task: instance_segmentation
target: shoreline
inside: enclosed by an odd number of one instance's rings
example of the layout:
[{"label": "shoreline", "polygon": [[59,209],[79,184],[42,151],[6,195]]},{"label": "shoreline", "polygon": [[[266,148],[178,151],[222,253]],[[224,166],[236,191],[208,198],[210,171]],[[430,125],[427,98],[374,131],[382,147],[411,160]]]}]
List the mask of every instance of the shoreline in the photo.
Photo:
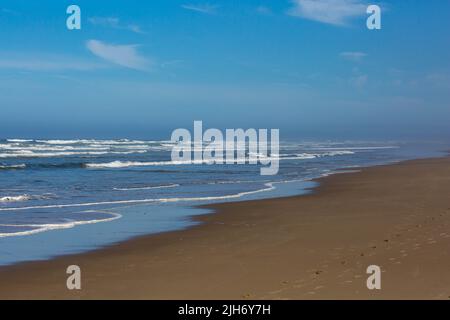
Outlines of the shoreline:
[{"label": "shoreline", "polygon": [[[186,229],[138,237],[89,252],[59,257],[47,261],[26,262],[0,268],[0,299],[30,298],[47,299],[104,299],[134,298],[141,299],[235,299],[398,298],[436,298],[447,299],[450,295],[450,277],[440,282],[435,278],[444,277],[446,273],[434,272],[427,275],[437,287],[429,288],[422,278],[424,259],[408,264],[407,278],[398,270],[415,253],[424,253],[418,237],[425,229],[418,222],[432,215],[428,224],[434,225],[425,242],[431,246],[425,254],[434,260],[436,255],[445,258],[435,270],[450,266],[450,257],[445,254],[445,244],[450,244],[450,227],[435,235],[431,231],[444,228],[450,220],[450,203],[446,202],[450,184],[438,171],[449,167],[450,157],[406,161],[391,164],[360,168],[358,172],[345,172],[315,179],[319,184],[312,192],[304,195],[203,205],[198,208],[208,209],[208,213],[190,218],[201,223]],[[371,261],[378,256],[384,274],[389,277],[390,269],[382,266],[390,265],[405,286],[397,284],[387,291],[373,292],[365,288],[364,260]],[[429,203],[431,212],[420,203],[412,204],[426,187],[409,182],[410,175],[415,173],[425,183],[432,184],[441,183],[446,188],[435,195],[436,199]],[[84,283],[82,291],[66,290],[66,267],[73,264],[80,265]],[[388,193],[382,185],[387,182],[397,185],[398,197],[407,199],[413,211],[426,211],[411,215],[404,211],[404,207],[392,199],[394,193]],[[420,292],[414,292],[415,278],[420,278]],[[442,205],[440,215],[434,216],[436,202]],[[378,193],[379,204],[371,194],[364,194],[364,190]],[[399,235],[415,234],[404,242]],[[403,184],[409,187],[409,194],[400,188]],[[363,185],[362,191],[354,185]],[[435,225],[439,219],[446,221]]]},{"label": "shoreline", "polygon": [[[386,163],[348,168],[346,167],[338,168],[330,173],[324,174],[318,177],[309,179],[278,182],[272,182],[269,184],[300,183],[304,183],[305,185],[312,184],[312,186],[304,186],[298,194],[262,197],[263,198],[249,199],[240,199],[233,201],[214,202],[210,203],[194,205],[188,205],[181,207],[187,209],[200,210],[205,213],[189,215],[186,217],[190,222],[190,224],[186,226],[171,230],[131,236],[122,240],[116,242],[112,242],[79,252],[58,254],[40,259],[14,262],[9,264],[0,265],[0,271],[3,269],[21,265],[49,261],[71,256],[80,255],[104,250],[122,243],[145,237],[157,236],[161,234],[182,231],[198,226],[204,223],[200,218],[205,215],[216,214],[218,210],[214,207],[223,204],[260,201],[274,199],[294,198],[314,193],[320,185],[320,181],[334,175],[357,173],[364,169],[369,168],[396,164],[414,160],[427,159],[425,158],[417,158],[419,159],[398,160],[390,163]],[[258,193],[261,191],[259,190],[254,193]]]}]

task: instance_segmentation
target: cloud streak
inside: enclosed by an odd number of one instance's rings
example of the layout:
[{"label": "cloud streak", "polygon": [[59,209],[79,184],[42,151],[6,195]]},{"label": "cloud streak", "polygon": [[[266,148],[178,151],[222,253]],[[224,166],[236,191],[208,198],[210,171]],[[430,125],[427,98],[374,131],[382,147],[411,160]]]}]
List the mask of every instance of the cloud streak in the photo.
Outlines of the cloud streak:
[{"label": "cloud streak", "polygon": [[91,24],[104,27],[108,27],[121,30],[127,30],[136,33],[142,34],[145,32],[138,25],[134,24],[122,24],[119,18],[113,17],[92,17],[87,20],[91,23]]},{"label": "cloud streak", "polygon": [[367,4],[366,4],[360,0],[293,0],[294,6],[287,13],[292,16],[306,19],[337,26],[345,26],[349,24],[351,20],[357,17],[366,15]]},{"label": "cloud streak", "polygon": [[185,5],[181,5],[181,7],[187,10],[193,11],[205,14],[215,14],[217,10],[218,6],[216,5],[204,4],[200,5],[186,4]]},{"label": "cloud streak", "polygon": [[342,52],[341,54],[340,52],[340,57],[346,60],[352,61],[355,62],[361,62],[367,55],[366,53],[362,52]]},{"label": "cloud streak", "polygon": [[144,57],[140,55],[138,51],[137,52],[138,45],[116,45],[110,44],[97,40],[87,40],[86,46],[90,52],[99,57],[111,63],[124,67],[137,70],[144,71],[148,71],[152,65],[151,61]]}]

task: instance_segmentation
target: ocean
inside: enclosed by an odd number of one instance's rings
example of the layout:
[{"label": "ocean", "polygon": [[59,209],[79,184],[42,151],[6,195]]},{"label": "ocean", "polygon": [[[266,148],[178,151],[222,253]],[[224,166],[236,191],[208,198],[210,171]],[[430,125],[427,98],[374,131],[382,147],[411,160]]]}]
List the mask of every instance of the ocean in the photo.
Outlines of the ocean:
[{"label": "ocean", "polygon": [[186,228],[195,224],[191,217],[209,212],[194,206],[216,202],[237,201],[304,194],[312,191],[316,184],[313,179],[338,172],[358,170],[362,167],[391,163],[404,160],[442,155],[445,145],[425,143],[389,141],[285,141],[280,143],[280,169],[278,174],[273,176],[260,176],[260,165],[217,165],[173,163],[171,159],[172,142],[166,141],[116,139],[112,140],[84,139],[65,140],[3,139],[0,143],[0,266],[27,261],[47,259],[61,255],[83,252],[106,246],[137,236]]}]

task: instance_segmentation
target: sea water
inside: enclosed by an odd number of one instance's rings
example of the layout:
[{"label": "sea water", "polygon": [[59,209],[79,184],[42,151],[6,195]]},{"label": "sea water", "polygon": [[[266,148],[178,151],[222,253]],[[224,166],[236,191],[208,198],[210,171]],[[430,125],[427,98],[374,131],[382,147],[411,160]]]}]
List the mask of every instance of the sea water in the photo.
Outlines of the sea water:
[{"label": "sea water", "polygon": [[312,179],[342,171],[354,171],[366,166],[390,163],[403,160],[442,155],[446,145],[394,141],[380,142],[354,141],[288,141],[280,143],[280,170],[276,176],[261,176],[259,165],[217,165],[172,163],[171,152],[173,145],[170,141],[75,139],[71,140],[3,139],[0,143],[0,266],[19,262],[46,259],[60,255],[78,253],[110,245],[136,236],[158,233],[190,227],[195,224],[193,216],[209,212],[194,206],[209,203],[267,198],[304,194],[311,191],[315,184]]}]

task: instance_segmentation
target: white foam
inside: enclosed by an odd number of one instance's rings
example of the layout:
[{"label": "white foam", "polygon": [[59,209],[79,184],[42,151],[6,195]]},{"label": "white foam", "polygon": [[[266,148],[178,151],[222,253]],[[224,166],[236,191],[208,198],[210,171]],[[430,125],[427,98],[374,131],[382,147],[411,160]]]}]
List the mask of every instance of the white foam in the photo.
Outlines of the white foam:
[{"label": "white foam", "polygon": [[365,146],[363,147],[346,147],[342,148],[336,147],[318,147],[313,149],[318,150],[344,150],[342,149],[351,150],[369,150],[388,149],[397,149],[400,147],[398,146]]},{"label": "white foam", "polygon": [[162,161],[144,162],[122,161],[115,161],[107,163],[89,163],[85,165],[88,168],[124,168],[128,167],[151,166],[160,166],[175,165],[198,164],[202,164],[206,162],[202,160],[197,161],[193,160],[191,161]]},{"label": "white foam", "polygon": [[33,140],[25,139],[7,139],[8,142],[19,143],[29,142],[33,142]]},{"label": "white foam", "polygon": [[330,157],[344,155],[351,155],[355,152],[346,150],[341,150],[343,151],[334,151],[323,153],[303,153],[297,154],[294,156],[286,156],[280,155],[282,156],[278,159],[281,160],[300,160],[313,159],[323,157]]},{"label": "white foam", "polygon": [[112,152],[108,151],[96,152],[81,152],[83,151],[78,152],[74,151],[75,152],[46,152],[38,153],[28,150],[22,150],[17,152],[11,153],[6,153],[0,154],[0,158],[10,158],[31,157],[40,158],[40,157],[44,158],[49,157],[75,156],[84,155],[103,155],[112,154],[121,155],[139,153],[144,153],[147,151],[143,150],[126,151],[122,152],[116,151]]},{"label": "white foam", "polygon": [[202,201],[225,200],[239,198],[249,195],[270,191],[276,188],[272,185],[275,183],[265,183],[265,188],[252,191],[238,193],[236,194],[220,196],[200,197],[172,198],[158,198],[148,199],[126,200],[111,201],[99,202],[85,203],[71,204],[53,205],[35,206],[24,207],[6,208],[0,208],[0,211],[21,211],[35,209],[43,209],[62,208],[85,207],[101,205],[129,204],[150,203],[162,203],[183,202]]},{"label": "white foam", "polygon": [[[55,195],[51,193],[45,193],[47,194],[37,195],[30,195],[26,194],[15,196],[8,196],[2,197],[0,198],[0,202],[19,202],[33,200],[50,199],[54,197],[55,197]],[[11,189],[8,191],[12,191]]]},{"label": "white foam", "polygon": [[226,184],[237,184],[254,183],[258,183],[267,182],[267,180],[260,181],[254,180],[235,180],[233,181],[218,181],[210,182],[206,183],[209,185]]},{"label": "white foam", "polygon": [[322,155],[323,156],[330,156],[347,155],[351,155],[356,153],[350,150],[337,150],[339,151],[334,151],[328,152]]},{"label": "white foam", "polygon": [[[146,166],[160,166],[181,165],[204,164],[208,164],[208,160],[196,160],[176,161],[172,161],[155,161],[147,162],[125,161],[116,161],[105,163],[89,163],[85,164],[85,167],[90,168],[104,169],[113,168],[141,167]],[[351,151],[344,150],[342,151],[335,151],[324,153],[304,153],[293,155],[272,155],[268,157],[264,157],[261,155],[258,156],[260,157],[252,156],[240,159],[236,159],[233,161],[252,162],[256,163],[259,159],[268,160],[301,160],[312,159],[327,156],[350,155],[355,153]]]},{"label": "white foam", "polygon": [[83,140],[76,139],[78,140],[37,140],[35,141],[39,143],[54,144],[71,144],[82,143]]},{"label": "white foam", "polygon": [[58,146],[36,145],[21,146],[13,145],[0,145],[0,149],[14,151],[65,151],[74,150],[83,151],[83,150],[87,151],[91,150],[98,151],[103,150],[107,150],[111,149],[109,147],[101,146],[96,147],[90,146],[82,146],[78,147],[70,146]]},{"label": "white foam", "polygon": [[0,169],[21,169],[26,168],[26,164],[21,164],[17,165],[0,165]]},{"label": "white foam", "polygon": [[15,232],[11,233],[0,233],[0,238],[16,236],[23,236],[35,234],[52,230],[63,229],[67,229],[75,227],[80,225],[91,224],[113,221],[122,217],[122,215],[115,213],[103,211],[86,211],[86,213],[92,212],[96,212],[109,214],[114,217],[109,218],[92,220],[82,221],[73,221],[65,223],[55,224],[30,224],[16,225],[0,224],[0,226],[7,227],[22,227],[37,228],[32,230]]},{"label": "white foam", "polygon": [[27,201],[32,199],[32,196],[27,195],[25,194],[26,195],[12,196],[8,196],[2,197],[0,198],[0,202],[18,202]]},{"label": "white foam", "polygon": [[114,188],[114,190],[121,191],[127,191],[144,190],[159,189],[172,188],[180,186],[179,184],[171,184],[171,185],[153,186],[143,187],[139,187],[121,188]]},{"label": "white foam", "polygon": [[90,144],[111,145],[119,145],[136,144],[140,144],[153,143],[154,141],[132,140],[125,139],[113,140],[106,140],[86,139],[78,139],[74,140],[36,140],[36,142],[54,145],[65,145],[70,144],[68,145],[79,144]]}]

